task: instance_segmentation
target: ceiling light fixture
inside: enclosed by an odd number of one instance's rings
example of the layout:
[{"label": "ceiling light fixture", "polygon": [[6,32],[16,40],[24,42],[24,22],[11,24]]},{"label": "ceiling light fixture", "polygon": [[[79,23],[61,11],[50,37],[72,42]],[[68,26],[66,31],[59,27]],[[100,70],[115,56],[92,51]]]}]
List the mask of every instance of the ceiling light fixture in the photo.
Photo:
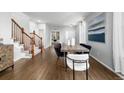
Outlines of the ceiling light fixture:
[{"label": "ceiling light fixture", "polygon": [[37,20],[38,23],[41,23],[41,20]]}]

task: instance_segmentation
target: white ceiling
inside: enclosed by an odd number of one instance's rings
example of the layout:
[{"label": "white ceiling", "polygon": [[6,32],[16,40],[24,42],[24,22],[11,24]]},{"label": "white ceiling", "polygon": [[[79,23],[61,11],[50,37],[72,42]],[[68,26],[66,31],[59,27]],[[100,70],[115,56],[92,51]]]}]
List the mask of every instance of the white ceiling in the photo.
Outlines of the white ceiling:
[{"label": "white ceiling", "polygon": [[39,19],[41,22],[42,23],[46,23],[60,25],[72,25],[70,24],[74,25],[79,21],[84,18],[88,16],[90,13],[91,12],[23,12],[30,17],[31,17],[31,19],[36,21],[36,23]]}]

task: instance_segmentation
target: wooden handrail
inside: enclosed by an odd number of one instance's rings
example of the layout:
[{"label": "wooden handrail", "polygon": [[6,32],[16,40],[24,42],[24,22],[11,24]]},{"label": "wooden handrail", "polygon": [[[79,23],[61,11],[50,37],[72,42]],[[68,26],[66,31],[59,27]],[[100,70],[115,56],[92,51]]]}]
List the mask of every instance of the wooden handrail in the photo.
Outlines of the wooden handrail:
[{"label": "wooden handrail", "polygon": [[42,37],[39,36],[35,33],[36,36],[42,40]]},{"label": "wooden handrail", "polygon": [[34,33],[29,33],[32,34],[33,34],[42,40],[42,37],[41,37],[35,33],[35,31],[32,32]]},{"label": "wooden handrail", "polygon": [[[11,19],[22,31],[23,28],[13,19]],[[23,33],[31,39],[32,39],[26,32],[25,33],[23,29],[22,34]]]},{"label": "wooden handrail", "polygon": [[11,18],[12,22],[14,22],[21,30],[22,28],[15,20]]},{"label": "wooden handrail", "polygon": [[23,31],[22,33],[25,34],[28,38],[32,39],[32,37],[27,34],[27,33]]}]

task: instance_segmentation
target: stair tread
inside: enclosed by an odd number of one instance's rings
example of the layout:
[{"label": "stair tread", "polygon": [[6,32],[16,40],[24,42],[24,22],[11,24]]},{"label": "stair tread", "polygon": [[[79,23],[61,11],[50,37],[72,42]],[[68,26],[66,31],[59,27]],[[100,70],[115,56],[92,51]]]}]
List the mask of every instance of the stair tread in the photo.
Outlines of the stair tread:
[{"label": "stair tread", "polygon": [[[20,44],[20,42],[19,41],[15,41],[12,39],[8,39],[10,40],[3,42],[6,44],[13,44],[14,46],[14,61],[15,61],[22,58],[31,58],[32,56],[32,54],[30,54],[29,49],[30,48],[24,48],[24,44]],[[41,49],[40,51],[39,47],[35,46],[34,49],[34,53],[35,55],[39,53],[40,53]]]}]

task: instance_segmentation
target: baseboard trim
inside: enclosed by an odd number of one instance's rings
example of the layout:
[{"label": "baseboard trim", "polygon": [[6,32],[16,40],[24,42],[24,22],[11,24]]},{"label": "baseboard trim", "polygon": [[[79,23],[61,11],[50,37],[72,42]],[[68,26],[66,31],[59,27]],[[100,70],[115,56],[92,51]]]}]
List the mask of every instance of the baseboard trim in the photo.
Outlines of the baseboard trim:
[{"label": "baseboard trim", "polygon": [[97,58],[92,55],[89,55],[98,62],[109,70],[111,71],[121,78],[124,79],[124,77],[123,77],[119,74],[117,73],[111,68],[105,64],[101,61],[97,59]]}]

